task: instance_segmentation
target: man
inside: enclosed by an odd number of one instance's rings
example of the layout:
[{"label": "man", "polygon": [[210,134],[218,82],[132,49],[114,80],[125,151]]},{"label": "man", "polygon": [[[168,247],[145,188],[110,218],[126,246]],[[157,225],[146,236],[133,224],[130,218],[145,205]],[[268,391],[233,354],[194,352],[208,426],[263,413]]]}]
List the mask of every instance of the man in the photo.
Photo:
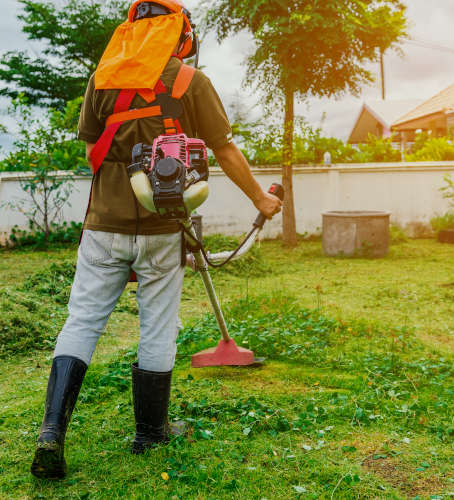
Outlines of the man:
[{"label": "man", "polygon": [[31,471],[37,477],[60,478],[65,476],[64,442],[66,431],[86,371],[99,338],[114,307],[129,279],[132,270],[136,273],[140,323],[140,338],[137,363],[132,366],[136,434],[131,453],[141,453],[154,444],[168,441],[167,416],[172,368],[175,362],[178,313],[184,270],[181,264],[182,237],[179,226],[145,210],[137,201],[131,188],[126,168],[130,162],[132,147],[139,142],[149,144],[160,134],[182,131],[189,137],[200,137],[211,148],[225,173],[251,200],[259,211],[269,218],[281,210],[280,200],[262,190],[251,174],[248,163],[232,141],[232,132],[222,104],[211,83],[205,75],[182,64],[181,58],[194,54],[195,39],[189,13],[178,0],[156,0],[152,2],[138,0],[132,5],[128,20],[117,29],[88,85],[80,116],[79,138],[86,142],[87,155],[95,172],[74,281],[68,306],[69,316],[58,338],[48,385],[44,419]]}]

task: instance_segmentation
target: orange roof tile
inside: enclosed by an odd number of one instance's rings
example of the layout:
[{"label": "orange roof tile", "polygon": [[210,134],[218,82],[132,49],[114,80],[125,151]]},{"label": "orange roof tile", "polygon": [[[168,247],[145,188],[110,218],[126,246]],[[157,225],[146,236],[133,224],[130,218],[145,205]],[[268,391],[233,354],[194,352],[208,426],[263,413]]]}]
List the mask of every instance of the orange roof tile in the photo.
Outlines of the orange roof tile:
[{"label": "orange roof tile", "polygon": [[415,120],[428,116],[446,112],[447,111],[454,110],[454,84],[453,84],[428,100],[397,120],[397,121],[393,123],[393,127],[397,127]]}]

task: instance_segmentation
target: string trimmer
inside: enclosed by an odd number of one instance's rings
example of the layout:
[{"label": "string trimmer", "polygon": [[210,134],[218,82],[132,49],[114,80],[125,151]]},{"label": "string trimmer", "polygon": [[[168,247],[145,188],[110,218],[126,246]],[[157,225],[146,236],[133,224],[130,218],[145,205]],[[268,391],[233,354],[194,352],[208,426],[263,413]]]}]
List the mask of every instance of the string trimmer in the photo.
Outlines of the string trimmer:
[{"label": "string trimmer", "polygon": [[[195,354],[192,358],[192,366],[197,367],[220,366],[240,366],[251,365],[255,363],[254,353],[250,350],[238,347],[229,334],[223,313],[209,273],[209,266],[221,267],[232,261],[240,258],[251,249],[267,219],[263,214],[259,214],[247,236],[235,251],[212,254],[205,251],[202,242],[198,240],[191,218],[191,212],[204,203],[209,195],[208,178],[209,173],[206,147],[203,141],[196,139],[189,139],[183,134],[157,137],[152,146],[138,144],[134,147],[132,155],[133,163],[128,168],[133,190],[140,203],[148,210],[167,220],[178,221],[184,233],[188,247],[193,256],[195,267],[201,276],[221,333],[222,339],[216,347]],[[284,190],[280,184],[273,184],[268,192],[283,200]]]}]

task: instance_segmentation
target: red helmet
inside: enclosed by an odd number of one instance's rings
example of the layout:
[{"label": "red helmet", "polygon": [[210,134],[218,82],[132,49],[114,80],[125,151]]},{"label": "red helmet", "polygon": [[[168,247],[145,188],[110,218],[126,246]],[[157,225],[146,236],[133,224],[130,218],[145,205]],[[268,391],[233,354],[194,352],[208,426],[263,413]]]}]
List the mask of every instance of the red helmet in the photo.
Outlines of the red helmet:
[{"label": "red helmet", "polygon": [[193,32],[194,26],[191,21],[191,14],[180,0],[154,0],[150,1],[144,0],[136,0],[130,8],[128,18],[131,23],[136,20],[136,12],[139,5],[143,3],[156,4],[165,8],[172,13],[182,13],[184,20],[183,32],[185,36],[182,42],[182,46],[179,51],[178,55],[182,58],[194,55],[196,47],[195,33]]}]

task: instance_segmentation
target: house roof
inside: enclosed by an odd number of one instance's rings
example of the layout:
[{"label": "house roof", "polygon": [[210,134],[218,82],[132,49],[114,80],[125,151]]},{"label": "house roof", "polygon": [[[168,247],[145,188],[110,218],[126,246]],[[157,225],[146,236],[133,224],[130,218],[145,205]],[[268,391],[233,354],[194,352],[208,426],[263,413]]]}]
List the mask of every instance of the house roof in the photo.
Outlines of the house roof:
[{"label": "house roof", "polygon": [[444,114],[447,112],[454,110],[454,85],[452,85],[421,104],[406,114],[402,116],[392,124],[393,128],[397,128],[401,129],[412,122],[418,121],[418,125],[420,125],[419,119],[420,120],[427,117],[435,117],[440,114]]},{"label": "house roof", "polygon": [[351,143],[357,143],[366,140],[369,133],[376,133],[377,124],[380,124],[385,130],[390,130],[392,123],[404,114],[413,109],[423,102],[422,100],[399,100],[397,101],[369,101],[364,103],[356,120],[348,141]]}]

